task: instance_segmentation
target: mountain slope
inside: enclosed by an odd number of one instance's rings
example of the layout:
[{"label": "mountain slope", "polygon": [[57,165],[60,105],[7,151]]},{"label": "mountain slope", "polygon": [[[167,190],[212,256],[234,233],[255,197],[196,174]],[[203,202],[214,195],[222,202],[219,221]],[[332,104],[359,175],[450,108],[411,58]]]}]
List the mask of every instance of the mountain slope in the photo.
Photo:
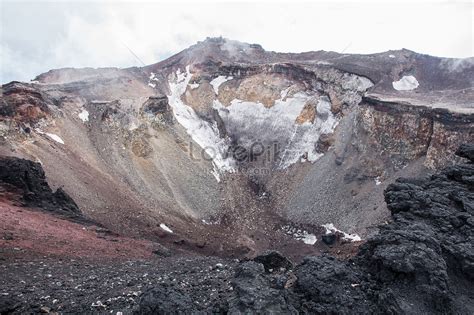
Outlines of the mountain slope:
[{"label": "mountain slope", "polygon": [[[364,237],[372,232],[371,228],[389,217],[382,196],[383,189],[397,177],[414,175],[454,163],[454,150],[460,143],[472,141],[474,137],[473,93],[472,88],[474,67],[471,59],[450,59],[427,56],[405,50],[369,55],[353,55],[322,51],[297,54],[269,52],[258,46],[214,37],[199,43],[159,63],[140,68],[68,69],[52,70],[39,76],[31,83],[13,82],[2,86],[1,115],[1,155],[21,157],[41,162],[51,186],[64,188],[87,216],[116,232],[125,233],[196,251],[224,255],[251,255],[271,246],[295,256],[318,252],[326,247],[321,241],[330,224],[343,231]],[[339,246],[350,246],[341,238]]]}]

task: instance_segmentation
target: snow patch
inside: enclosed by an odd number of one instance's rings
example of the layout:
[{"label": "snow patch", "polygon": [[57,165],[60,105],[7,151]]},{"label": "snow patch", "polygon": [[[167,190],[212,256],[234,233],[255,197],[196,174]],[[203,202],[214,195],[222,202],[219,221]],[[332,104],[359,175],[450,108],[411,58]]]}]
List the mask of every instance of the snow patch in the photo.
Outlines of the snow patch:
[{"label": "snow patch", "polygon": [[304,234],[301,239],[304,243],[310,245],[314,245],[317,241],[316,235],[312,234],[307,233],[309,234]]},{"label": "snow patch", "polygon": [[203,224],[208,225],[218,225],[220,224],[219,220],[217,220],[213,221],[209,219],[210,220],[203,219],[201,220]]},{"label": "snow patch", "polygon": [[377,186],[381,184],[382,182],[380,179],[380,177],[376,177],[375,180],[375,185]]},{"label": "snow patch", "polygon": [[155,80],[153,81],[158,81],[158,78],[156,78],[156,74],[152,72],[151,71],[149,78],[150,82],[151,81]]},{"label": "snow patch", "polygon": [[213,87],[214,90],[217,95],[218,93],[218,92],[220,85],[229,80],[233,79],[233,77],[231,76],[225,77],[227,76],[218,76],[217,78],[213,79],[210,83]]},{"label": "snow patch", "polygon": [[[246,148],[250,148],[255,143],[255,135],[258,134],[264,145],[275,143],[282,145],[277,168],[284,169],[301,160],[301,156],[306,156],[305,160],[313,162],[320,158],[323,154],[316,152],[315,146],[321,134],[328,134],[333,132],[338,122],[331,111],[331,103],[327,97],[319,97],[303,92],[298,92],[291,97],[287,97],[287,90],[282,90],[280,99],[276,100],[274,106],[267,108],[263,104],[236,99],[232,100],[230,106],[224,107],[218,100],[214,101],[213,107],[218,110],[220,116],[224,122],[229,134],[238,136],[239,144]],[[307,102],[316,102],[317,117],[314,122],[306,122],[298,125],[296,121]]]},{"label": "snow patch", "polygon": [[296,239],[302,241],[306,244],[310,245],[314,245],[317,241],[317,237],[313,234],[301,229],[287,225],[286,225],[282,227],[282,230],[287,234],[292,236]]},{"label": "snow patch", "polygon": [[52,133],[43,132],[43,131],[39,129],[34,129],[40,134],[45,135],[47,136],[54,141],[64,145],[64,141],[57,135]]},{"label": "snow patch", "polygon": [[173,233],[173,232],[166,224],[162,223],[161,222],[160,227],[161,229],[169,233]]},{"label": "snow patch", "polygon": [[395,58],[395,55],[391,54],[390,53],[389,58]]},{"label": "snow patch", "polygon": [[335,233],[333,232],[338,232],[343,234],[343,239],[346,240],[353,242],[360,241],[362,240],[360,236],[356,234],[349,234],[337,229],[332,223],[328,223],[328,224],[321,225],[326,229],[326,234]]},{"label": "snow patch", "polygon": [[128,130],[131,131],[138,129],[138,128],[137,124],[133,121],[129,124]]},{"label": "snow patch", "polygon": [[280,92],[280,99],[282,99],[282,100],[286,98],[289,92],[290,88],[289,87],[285,89]]},{"label": "snow patch", "polygon": [[[216,122],[212,123],[205,121],[199,117],[191,107],[187,105],[181,100],[181,96],[183,95],[192,76],[188,65],[183,73],[179,68],[176,74],[176,82],[169,82],[170,91],[171,93],[168,97],[169,103],[173,110],[176,120],[183,126],[194,141],[206,152],[208,156],[212,158],[215,169],[221,172],[235,172],[235,162],[232,158],[227,156],[227,152],[230,144],[228,139],[224,139],[219,136],[219,133]],[[219,182],[219,177],[213,174]]]},{"label": "snow patch", "polygon": [[400,80],[392,82],[393,87],[395,90],[402,91],[414,90],[415,89],[419,86],[419,84],[417,80],[414,76],[410,75],[411,76],[403,76]]},{"label": "snow patch", "polygon": [[189,84],[190,88],[193,90],[199,87],[199,84],[197,83],[191,83],[193,84]]},{"label": "snow patch", "polygon": [[57,142],[64,145],[64,142],[58,135],[50,133],[45,133],[48,137]]},{"label": "snow patch", "polygon": [[151,81],[159,81],[157,77],[156,79],[156,74],[152,72],[151,71],[149,78],[148,86],[153,87],[151,88],[155,88],[156,86],[156,84]]},{"label": "snow patch", "polygon": [[85,123],[85,122],[89,121],[89,112],[87,110],[83,109],[78,115],[81,120]]}]

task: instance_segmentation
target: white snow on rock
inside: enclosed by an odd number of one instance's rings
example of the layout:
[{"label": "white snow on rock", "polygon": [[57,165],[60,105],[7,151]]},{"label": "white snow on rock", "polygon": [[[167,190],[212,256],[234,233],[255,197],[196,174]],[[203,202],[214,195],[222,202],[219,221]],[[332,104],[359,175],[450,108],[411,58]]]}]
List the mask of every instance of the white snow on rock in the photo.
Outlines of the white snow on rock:
[{"label": "white snow on rock", "polygon": [[129,125],[128,130],[131,131],[138,129],[138,126],[135,121],[131,121]]},{"label": "white snow on rock", "polygon": [[57,142],[61,144],[64,144],[64,142],[58,135],[50,133],[45,133],[48,137]]},{"label": "white snow on rock", "polygon": [[152,72],[151,71],[149,78],[148,86],[153,87],[151,88],[155,88],[156,86],[156,84],[151,81],[159,81],[157,77],[156,79],[156,74]]},{"label": "white snow on rock", "polygon": [[187,105],[181,100],[181,96],[183,95],[192,76],[187,65],[186,72],[176,71],[176,82],[169,82],[170,90],[171,93],[168,97],[169,103],[173,110],[176,120],[183,126],[194,141],[211,157],[217,173],[213,174],[219,182],[220,178],[217,176],[220,172],[235,172],[235,162],[232,157],[228,157],[227,153],[229,146],[229,140],[220,138],[216,123],[212,123],[205,121],[199,117],[191,107]]},{"label": "white snow on rock", "polygon": [[306,244],[310,245],[314,245],[317,241],[317,237],[313,234],[301,229],[296,228],[288,225],[282,226],[282,230],[287,234],[292,236],[296,239],[302,241]]},{"label": "white snow on rock", "polygon": [[389,58],[395,58],[395,55],[391,54],[390,53]]},{"label": "white snow on rock", "polygon": [[216,182],[220,182],[221,181],[220,176],[219,170],[218,169],[214,162],[213,165],[213,171],[212,169],[211,173],[215,178],[218,181]]},{"label": "white snow on rock", "polygon": [[380,179],[380,177],[376,177],[375,180],[375,185],[377,185],[377,186],[381,184],[382,182]]},{"label": "white snow on rock", "polygon": [[169,233],[173,233],[173,232],[168,226],[163,223],[161,223],[160,226],[160,228]]},{"label": "white snow on rock", "polygon": [[208,225],[217,225],[221,223],[219,221],[215,221],[203,219],[201,220],[203,224]]},{"label": "white snow on rock", "polygon": [[57,135],[52,133],[43,132],[43,131],[39,129],[34,129],[40,134],[45,135],[54,141],[64,145],[64,141]]},{"label": "white snow on rock", "polygon": [[317,241],[317,239],[315,235],[313,234],[308,234],[310,233],[303,235],[301,239],[304,243],[310,245],[314,245]]},{"label": "white snow on rock", "polygon": [[[307,156],[306,160],[314,162],[323,155],[315,151],[315,146],[321,134],[332,133],[338,122],[330,110],[331,105],[327,97],[317,97],[304,92],[299,92],[288,98],[284,89],[281,93],[281,98],[275,101],[274,105],[269,108],[260,103],[251,102],[234,99],[229,106],[225,107],[217,100],[214,101],[214,108],[218,110],[221,117],[230,135],[238,135],[240,145],[249,148],[254,144],[256,134],[266,143],[282,143],[280,160],[276,166],[280,169],[284,169],[299,161],[303,155]],[[318,114],[314,122],[307,122],[297,125],[296,120],[306,104],[311,101],[317,104],[316,109]]]},{"label": "white snow on rock", "polygon": [[360,236],[356,234],[349,234],[337,229],[332,223],[328,223],[328,224],[321,225],[326,229],[326,234],[337,232],[338,232],[343,234],[343,239],[346,240],[353,242],[360,241],[362,240]]},{"label": "white snow on rock", "polygon": [[419,84],[417,80],[414,76],[410,75],[411,76],[403,76],[400,80],[392,82],[393,87],[395,90],[402,91],[414,90],[415,89],[419,86]]},{"label": "white snow on rock", "polygon": [[85,122],[89,121],[89,112],[87,110],[83,109],[78,115],[81,120],[85,123]]},{"label": "white snow on rock", "polygon": [[[240,146],[249,149],[255,144],[257,137],[267,149],[272,144],[278,143],[278,160],[274,161],[274,166],[279,169],[284,169],[300,161],[314,162],[324,155],[316,151],[316,144],[322,134],[332,134],[338,123],[338,119],[332,114],[330,99],[326,96],[321,96],[313,91],[302,91],[289,95],[289,88],[280,91],[280,98],[275,101],[273,106],[267,107],[261,103],[235,99],[226,107],[217,99],[213,101],[213,108],[217,110],[230,136],[238,140]],[[197,115],[193,108],[184,103],[181,97],[185,92],[188,86],[193,89],[198,87],[198,83],[190,84],[192,76],[188,65],[184,72],[179,68],[169,83],[170,91],[168,99],[176,120],[183,126],[194,141],[212,158],[213,166],[211,173],[219,183],[224,172],[233,172],[237,170],[236,162],[229,152],[230,144],[230,138],[221,138],[216,121],[208,122]],[[367,78],[347,74],[344,78],[344,89],[355,91],[365,91],[374,84]],[[314,120],[301,123],[295,122],[305,106],[315,106],[317,114]],[[217,95],[220,85],[234,77],[219,76],[210,82]]]},{"label": "white snow on rock", "polygon": [[197,83],[191,83],[193,84],[189,84],[190,88],[193,90],[199,87],[199,84]]},{"label": "white snow on rock", "polygon": [[227,76],[218,76],[218,77],[214,79],[209,83],[212,85],[214,90],[217,95],[219,90],[220,85],[229,80],[233,79],[233,77],[231,76],[225,77]]},{"label": "white snow on rock", "polygon": [[150,81],[154,80],[157,81],[159,80],[157,79],[155,73],[151,72],[149,78]]}]

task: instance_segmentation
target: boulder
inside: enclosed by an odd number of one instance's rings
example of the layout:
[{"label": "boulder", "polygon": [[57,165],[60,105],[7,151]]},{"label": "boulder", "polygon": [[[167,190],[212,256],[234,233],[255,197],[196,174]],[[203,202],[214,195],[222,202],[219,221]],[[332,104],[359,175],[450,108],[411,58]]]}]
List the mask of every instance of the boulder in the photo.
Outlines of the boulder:
[{"label": "boulder", "polygon": [[469,159],[471,163],[474,162],[474,144],[462,144],[456,152],[456,156],[457,155],[461,157]]},{"label": "boulder", "polygon": [[257,256],[253,259],[255,262],[260,263],[264,266],[265,270],[265,271],[269,272],[271,270],[277,271],[281,268],[286,269],[291,269],[293,265],[293,263],[287,258],[277,251],[266,251],[261,254]]},{"label": "boulder", "polygon": [[0,185],[3,185],[6,189],[15,190],[15,192],[20,193],[23,203],[28,206],[40,208],[50,212],[64,215],[71,218],[85,220],[79,208],[72,198],[60,187],[54,193],[47,182],[45,174],[41,164],[29,160],[13,157],[0,157]]},{"label": "boulder", "polygon": [[297,314],[296,309],[288,302],[285,290],[279,289],[273,287],[269,277],[265,272],[265,268],[262,264],[252,261],[248,261],[238,265],[232,284],[234,288],[234,294],[228,299],[229,309],[229,314]]}]

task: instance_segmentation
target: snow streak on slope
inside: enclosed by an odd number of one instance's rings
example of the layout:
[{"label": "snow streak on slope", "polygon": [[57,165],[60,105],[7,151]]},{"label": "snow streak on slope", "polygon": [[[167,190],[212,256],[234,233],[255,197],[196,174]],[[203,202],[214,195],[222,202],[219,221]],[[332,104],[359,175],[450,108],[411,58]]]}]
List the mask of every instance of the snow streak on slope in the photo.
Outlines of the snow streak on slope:
[{"label": "snow streak on slope", "polygon": [[161,222],[160,227],[161,229],[169,233],[173,233],[173,232],[166,224],[162,223]]},{"label": "snow streak on slope", "polygon": [[40,134],[45,135],[51,139],[56,142],[64,145],[65,144],[62,138],[61,138],[57,135],[52,133],[44,132],[38,128],[34,130]]},{"label": "snow streak on slope", "polygon": [[214,90],[216,94],[218,94],[220,85],[225,82],[230,80],[234,77],[230,76],[227,77],[223,76],[218,76],[217,78],[213,79],[210,83],[213,87]]},{"label": "snow streak on slope", "polygon": [[64,144],[64,142],[58,135],[50,133],[45,133],[47,136],[56,142],[61,143],[59,144]]},{"label": "snow streak on slope", "polygon": [[[220,138],[216,123],[210,123],[201,119],[191,107],[187,105],[181,100],[181,96],[183,95],[192,76],[187,65],[185,73],[178,69],[176,73],[176,82],[169,82],[169,85],[171,93],[168,97],[169,103],[173,110],[176,120],[183,126],[194,141],[212,158],[214,166],[221,172],[231,172],[235,171],[235,162],[231,157],[227,157],[227,153],[229,146],[228,140]],[[217,180],[220,180],[219,174],[214,169],[213,174]]]}]

